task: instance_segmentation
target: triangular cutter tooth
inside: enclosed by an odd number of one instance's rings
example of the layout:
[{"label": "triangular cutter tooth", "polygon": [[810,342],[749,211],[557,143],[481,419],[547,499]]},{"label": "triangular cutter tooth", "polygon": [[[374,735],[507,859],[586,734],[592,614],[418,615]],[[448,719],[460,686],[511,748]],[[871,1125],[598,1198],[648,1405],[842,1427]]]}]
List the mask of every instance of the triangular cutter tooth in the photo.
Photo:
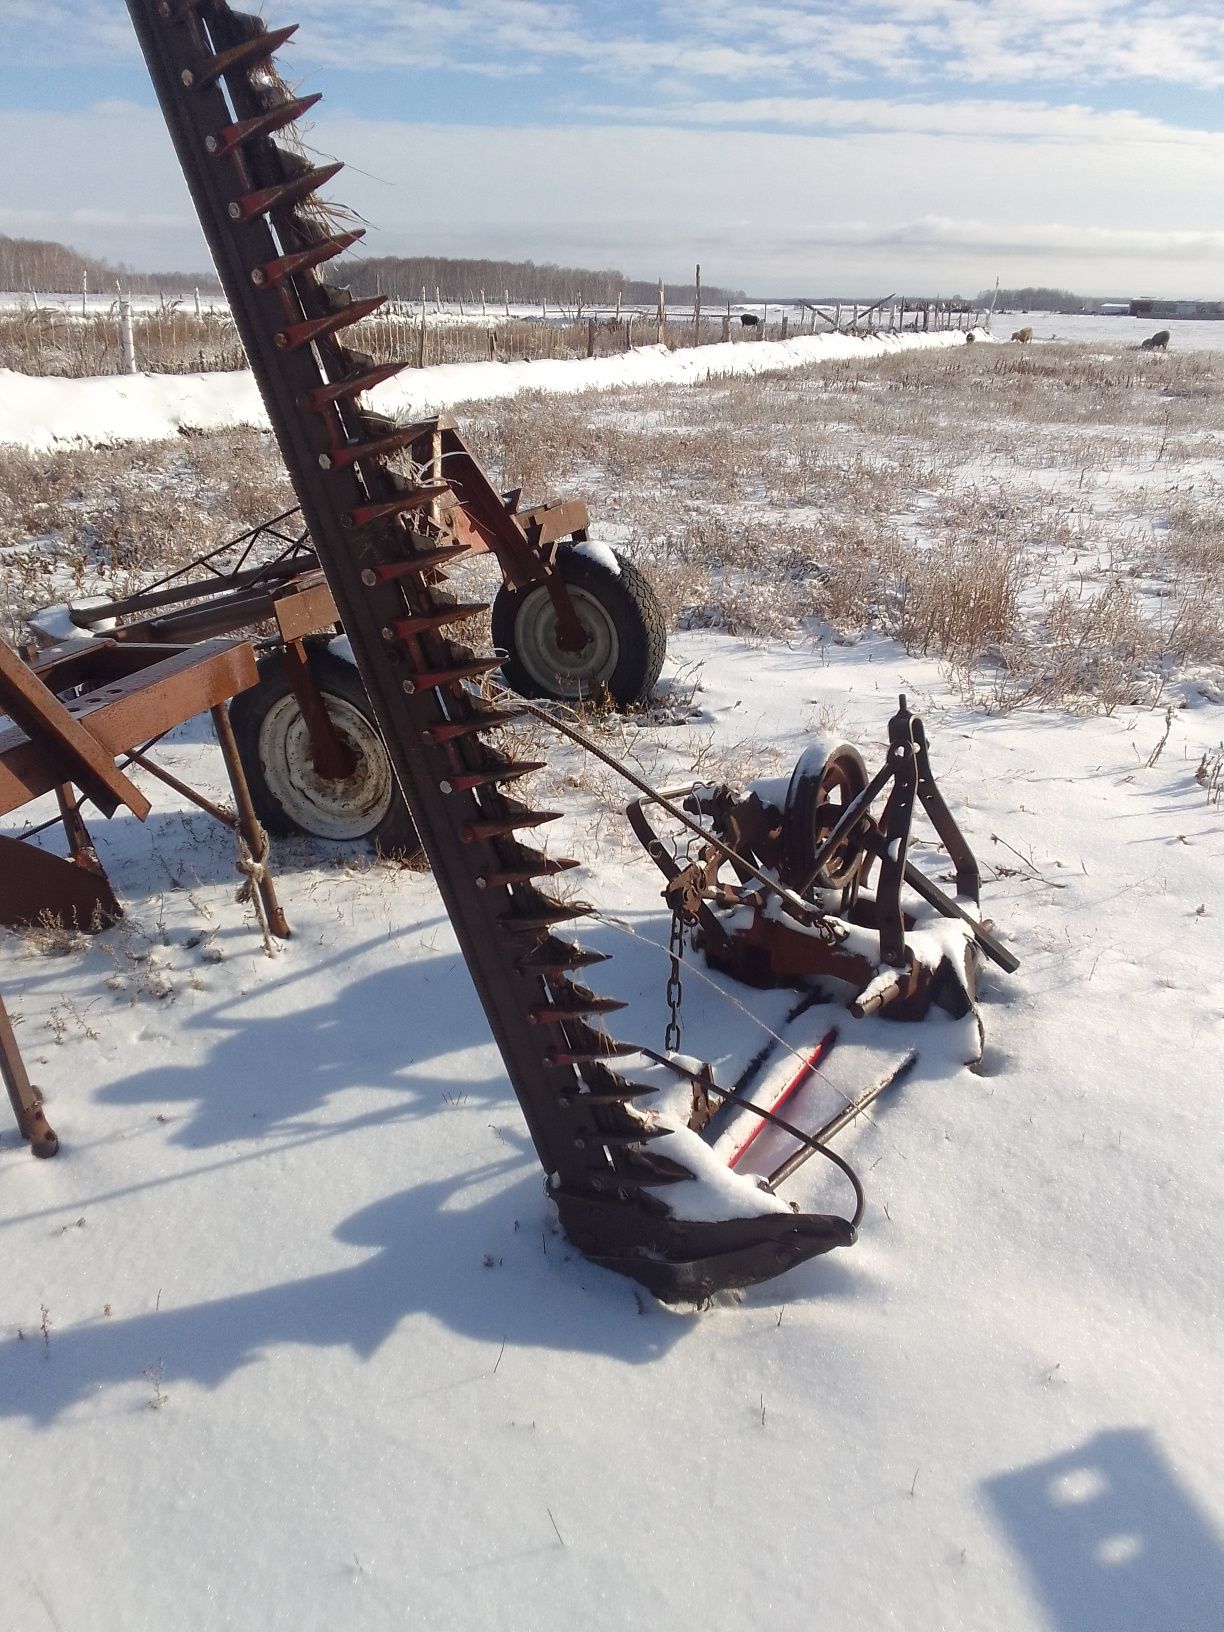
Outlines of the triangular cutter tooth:
[{"label": "triangular cutter tooth", "polygon": [[264,113],[225,126],[214,136],[206,138],[205,145],[208,152],[216,157],[227,154],[237,147],[253,139],[270,135],[290,125],[308,112],[322,100],[322,92],[299,98],[291,98]]},{"label": "triangular cutter tooth", "polygon": [[608,954],[582,947],[576,943],[564,941],[553,935],[549,936],[524,956],[516,960],[516,967],[524,973],[558,976],[583,968],[590,967],[609,961]]},{"label": "triangular cutter tooth", "polygon": [[253,34],[250,38],[217,54],[200,65],[193,73],[192,84],[197,88],[206,88],[222,76],[238,70],[245,70],[255,63],[269,58],[297,33],[299,25],[292,24],[275,30],[262,30]]},{"label": "triangular cutter tooth", "polygon": [[[438,570],[457,559],[468,555],[470,550],[466,543],[441,547],[395,562],[378,565],[371,569],[375,581],[380,583],[391,582],[408,576],[418,576]],[[356,518],[363,513],[364,508],[353,512],[351,519],[354,526],[362,524]]]},{"label": "triangular cutter tooth", "polygon": [[355,228],[346,232],[324,237],[308,248],[291,252],[255,267],[251,273],[251,280],[258,287],[276,287],[299,272],[309,271],[343,253],[365,236],[366,228]]},{"label": "triangular cutter tooth", "polygon": [[228,204],[229,218],[236,223],[244,223],[259,215],[298,203],[330,181],[344,167],[340,162],[325,166],[308,168],[287,180],[239,196]]},{"label": "triangular cutter tooth", "polygon": [[495,708],[472,701],[470,717],[441,723],[427,728],[424,734],[432,744],[441,744],[495,729],[510,723],[522,716],[523,710],[515,708]]},{"label": "triangular cutter tooth", "polygon": [[464,843],[474,843],[513,834],[519,830],[539,827],[561,818],[562,812],[536,811],[513,800],[504,800],[503,804],[509,808],[499,817],[482,818],[466,823],[461,834]]},{"label": "triangular cutter tooth", "polygon": [[[280,349],[295,350],[355,324],[385,304],[386,296],[376,295],[338,305],[324,316],[288,324],[275,335],[275,343]],[[397,450],[403,443],[391,435],[375,440],[338,445],[319,457],[321,469],[345,469],[359,460],[383,455]]]},{"label": "triangular cutter tooth", "polygon": [[478,678],[494,669],[500,667],[500,660],[493,659],[474,659],[456,664],[451,668],[411,673],[402,683],[404,691],[410,694],[432,689],[454,687],[468,680]]}]

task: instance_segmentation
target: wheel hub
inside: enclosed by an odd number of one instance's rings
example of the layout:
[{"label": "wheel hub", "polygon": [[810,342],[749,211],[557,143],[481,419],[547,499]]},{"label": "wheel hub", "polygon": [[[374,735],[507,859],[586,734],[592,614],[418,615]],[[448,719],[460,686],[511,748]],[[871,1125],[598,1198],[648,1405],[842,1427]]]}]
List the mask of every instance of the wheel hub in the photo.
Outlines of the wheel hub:
[{"label": "wheel hub", "polygon": [[368,836],[388,814],[396,789],[389,761],[375,727],[349,701],[325,693],[324,703],[341,742],[353,759],[353,772],[342,778],[326,778],[317,771],[309,731],[295,698],[289,694],[270,708],[260,734],[260,754],[268,787],[295,825],[314,836],[331,840],[352,840]]}]

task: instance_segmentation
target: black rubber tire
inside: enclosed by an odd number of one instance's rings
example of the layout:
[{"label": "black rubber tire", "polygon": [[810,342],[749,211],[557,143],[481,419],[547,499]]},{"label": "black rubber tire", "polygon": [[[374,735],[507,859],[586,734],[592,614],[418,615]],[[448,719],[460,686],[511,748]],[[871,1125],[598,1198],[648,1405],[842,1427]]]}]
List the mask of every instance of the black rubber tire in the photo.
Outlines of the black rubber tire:
[{"label": "black rubber tire", "polygon": [[555,567],[573,594],[579,617],[594,638],[580,658],[572,662],[549,643],[557,624],[547,589],[540,584],[518,592],[502,584],[491,608],[491,630],[494,647],[505,654],[502,671],[506,684],[523,696],[576,701],[596,695],[604,685],[617,707],[630,708],[647,700],[657,682],[666,653],[666,626],[662,608],[646,576],[616,551],[619,572],[614,572],[596,558],[569,547],[560,550]]},{"label": "black rubber tire", "polygon": [[[335,842],[367,841],[380,853],[409,859],[419,855],[421,846],[356,667],[330,651],[324,642],[308,641],[306,646],[311,672],[343,737],[358,756],[360,777],[349,790],[334,784],[317,787],[320,795],[335,787],[335,800],[318,801],[300,751],[302,722],[280,651],[267,655],[258,663],[259,684],[233,698],[228,711],[257,816],[272,835],[300,833]],[[355,799],[366,798],[368,809],[346,809],[346,791]],[[296,771],[289,750],[298,747]]]}]

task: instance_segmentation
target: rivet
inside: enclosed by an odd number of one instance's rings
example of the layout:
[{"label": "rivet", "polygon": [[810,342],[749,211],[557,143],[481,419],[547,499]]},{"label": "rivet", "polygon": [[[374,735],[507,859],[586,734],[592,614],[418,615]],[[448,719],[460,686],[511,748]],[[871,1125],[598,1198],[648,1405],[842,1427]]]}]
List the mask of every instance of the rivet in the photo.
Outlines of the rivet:
[{"label": "rivet", "polygon": [[240,220],[242,214],[241,205],[236,201],[232,201],[228,206],[227,212],[230,219],[236,222]]},{"label": "rivet", "polygon": [[402,683],[402,689],[405,694],[412,695],[416,692],[416,687],[414,681],[405,679]]},{"label": "rivet", "polygon": [[450,795],[453,791],[453,784],[448,780],[444,779],[439,781],[439,791],[445,795]]},{"label": "rivet", "polygon": [[488,888],[488,879],[483,875],[478,875],[475,880],[475,885],[477,889],[483,890]]},{"label": "rivet", "polygon": [[396,638],[395,632],[390,626],[385,626],[380,631],[381,638],[389,642]]},{"label": "rivet", "polygon": [[210,134],[205,137],[204,144],[206,151],[214,155],[218,150],[218,141],[215,135]]},{"label": "rivet", "polygon": [[180,79],[184,87],[191,88],[195,82],[195,77],[193,71],[189,69],[185,69],[181,71]]},{"label": "rivet", "polygon": [[258,287],[262,287],[266,281],[266,275],[262,267],[257,267],[252,270],[250,275],[252,283]]},{"label": "rivet", "polygon": [[361,582],[366,587],[376,587],[378,580],[376,572],[373,569],[367,568],[362,570],[361,575]]}]

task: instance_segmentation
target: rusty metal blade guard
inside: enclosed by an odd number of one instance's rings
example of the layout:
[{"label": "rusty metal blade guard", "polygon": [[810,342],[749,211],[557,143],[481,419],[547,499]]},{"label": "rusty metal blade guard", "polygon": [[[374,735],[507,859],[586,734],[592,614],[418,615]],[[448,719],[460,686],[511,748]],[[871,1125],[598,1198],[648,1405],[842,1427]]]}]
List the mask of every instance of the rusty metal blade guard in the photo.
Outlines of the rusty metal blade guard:
[{"label": "rusty metal blade guard", "polygon": [[127,0],[131,17],[185,176],[314,545],[432,870],[567,1231],[583,1252],[640,1281],[663,1299],[688,1299],[756,1282],[853,1239],[853,1226],[839,1219],[761,1211],[760,1192],[745,1180],[743,1215],[694,1224],[677,1218],[665,1194],[695,1180],[688,1166],[658,1152],[667,1128],[633,1103],[655,1090],[625,1081],[612,1063],[635,1050],[613,1040],[597,1022],[608,1005],[571,977],[599,958],[554,932],[582,912],[539,887],[557,865],[519,836],[551,820],[503,791],[518,768],[484,741],[490,715],[469,684],[500,661],[455,642],[446,631],[465,614],[445,593],[442,565],[461,552],[418,469],[392,466],[424,441],[439,453],[449,421],[401,428],[363,408],[359,395],[374,381],[369,359],[343,345],[341,336],[369,307],[322,283],[316,270],[353,243],[314,195],[336,167],[317,168],[277,139],[301,109],[274,68],[273,53],[289,35],[218,0]]}]

